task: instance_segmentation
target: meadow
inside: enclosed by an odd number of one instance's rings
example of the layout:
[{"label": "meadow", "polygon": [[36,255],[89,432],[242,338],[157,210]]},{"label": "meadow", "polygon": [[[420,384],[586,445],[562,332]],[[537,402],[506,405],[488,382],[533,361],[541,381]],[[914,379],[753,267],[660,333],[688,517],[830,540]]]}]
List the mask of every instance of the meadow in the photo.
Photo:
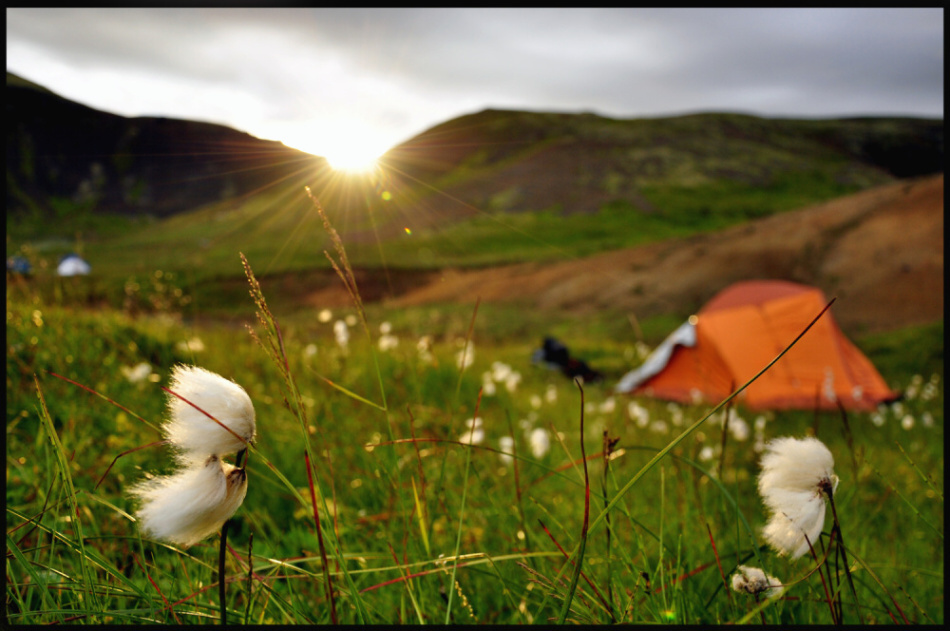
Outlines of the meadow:
[{"label": "meadow", "polygon": [[[904,398],[873,413],[749,412],[740,406],[708,404],[687,406],[612,395],[609,388],[677,323],[665,317],[644,321],[641,340],[623,315],[607,313],[587,319],[485,304],[429,306],[392,311],[381,305],[360,305],[355,287],[353,308],[284,313],[268,307],[268,283],[254,278],[258,259],[249,253],[246,311],[258,314],[248,321],[181,318],[196,296],[152,273],[130,303],[89,308],[89,279],[7,278],[6,616],[11,624],[219,624],[324,624],[331,623],[466,624],[629,623],[716,624],[943,623],[943,400],[943,325],[920,326],[855,340]],[[223,575],[219,534],[187,549],[142,537],[127,489],[144,476],[171,468],[168,446],[143,447],[159,440],[169,373],[177,363],[196,364],[234,380],[246,389],[256,408],[258,439],[248,455],[248,496],[227,525]],[[764,444],[777,436],[818,436],[834,454],[841,539],[832,543],[830,512],[815,553],[793,561],[776,554],[760,536],[767,515],[755,485]],[[546,332],[559,337],[607,376],[605,383],[577,384],[529,360]],[[770,598],[732,591],[731,578],[739,565],[761,567],[785,586]],[[349,283],[343,250],[329,248]],[[235,250],[228,265],[243,265]]]}]

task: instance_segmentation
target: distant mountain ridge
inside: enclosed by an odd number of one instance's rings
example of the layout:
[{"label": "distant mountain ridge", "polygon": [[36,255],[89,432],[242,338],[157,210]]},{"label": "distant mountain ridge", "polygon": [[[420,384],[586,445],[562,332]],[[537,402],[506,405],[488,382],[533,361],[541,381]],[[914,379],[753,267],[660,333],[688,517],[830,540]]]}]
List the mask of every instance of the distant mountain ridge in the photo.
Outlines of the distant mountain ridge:
[{"label": "distant mountain ridge", "polygon": [[647,213],[654,209],[642,193],[647,187],[689,187],[719,181],[764,187],[789,174],[830,177],[857,190],[903,178],[943,172],[943,120],[911,118],[861,118],[820,120],[768,119],[743,114],[711,113],[662,118],[618,120],[591,114],[565,114],[486,110],[439,124],[388,152],[382,161],[410,181],[425,181],[444,194],[431,200],[443,213],[452,211],[452,199],[485,210],[541,210],[555,207],[564,212],[592,212],[613,201],[626,200]]},{"label": "distant mountain ridge", "polygon": [[49,205],[66,204],[93,207],[96,211],[123,214],[146,214],[161,217],[192,210],[204,204],[256,192],[296,174],[304,174],[307,182],[315,173],[329,169],[325,160],[284,146],[281,142],[263,140],[222,125],[158,117],[127,118],[82,105],[8,72],[5,96],[7,129],[7,213],[49,210]]},{"label": "distant mountain ridge", "polygon": [[127,118],[85,107],[8,72],[6,91],[7,127],[7,215],[30,211],[52,214],[72,205],[98,212],[165,217],[217,202],[251,196],[278,186],[302,191],[309,184],[328,210],[344,214],[370,210],[381,186],[392,192],[389,207],[410,211],[418,226],[443,225],[483,212],[512,212],[554,209],[563,213],[592,213],[612,203],[647,213],[663,211],[654,200],[657,196],[721,184],[753,190],[779,186],[804,189],[830,182],[844,193],[943,170],[943,120],[908,118],[867,118],[824,120],[766,119],[748,115],[716,113],[661,118],[618,120],[587,113],[563,114],[488,109],[439,124],[387,152],[380,160],[382,179],[348,179],[344,188],[325,160],[218,124],[154,117]]}]

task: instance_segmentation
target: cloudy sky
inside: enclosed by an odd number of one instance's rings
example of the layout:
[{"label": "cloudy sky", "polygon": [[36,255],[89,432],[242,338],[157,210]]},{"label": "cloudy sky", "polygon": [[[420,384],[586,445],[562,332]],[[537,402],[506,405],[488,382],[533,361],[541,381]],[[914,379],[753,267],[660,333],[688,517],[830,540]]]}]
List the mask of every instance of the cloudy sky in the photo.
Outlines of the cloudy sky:
[{"label": "cloudy sky", "polygon": [[154,115],[218,122],[322,156],[336,163],[370,157],[440,122],[489,107],[567,112],[590,111],[607,116],[629,118],[714,110],[738,111],[768,116],[817,117],[864,115],[904,115],[943,117],[943,9],[250,9],[7,9],[7,69],[67,97],[97,108],[127,116]]}]

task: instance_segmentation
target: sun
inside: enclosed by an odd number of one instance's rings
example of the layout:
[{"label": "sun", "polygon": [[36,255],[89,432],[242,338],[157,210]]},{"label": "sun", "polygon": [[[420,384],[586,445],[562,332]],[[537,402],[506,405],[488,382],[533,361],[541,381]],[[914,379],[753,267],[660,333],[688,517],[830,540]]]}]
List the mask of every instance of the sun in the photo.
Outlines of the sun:
[{"label": "sun", "polygon": [[338,121],[328,121],[321,124],[301,125],[295,130],[286,130],[284,144],[326,159],[333,170],[351,173],[364,173],[373,171],[377,165],[377,160],[388,148],[377,131],[357,121],[343,119]]},{"label": "sun", "polygon": [[349,146],[340,146],[326,152],[324,156],[333,170],[354,173],[372,172],[376,167],[378,158],[382,153],[372,150],[368,150],[363,146],[355,144]]}]

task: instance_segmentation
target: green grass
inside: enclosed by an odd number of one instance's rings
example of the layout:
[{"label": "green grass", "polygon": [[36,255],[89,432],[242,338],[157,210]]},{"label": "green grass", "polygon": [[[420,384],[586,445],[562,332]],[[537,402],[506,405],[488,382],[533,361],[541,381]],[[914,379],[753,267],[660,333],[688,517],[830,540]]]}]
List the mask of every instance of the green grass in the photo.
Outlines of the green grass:
[{"label": "green grass", "polygon": [[[359,233],[390,235],[348,243],[349,256],[354,266],[434,269],[449,266],[478,266],[520,262],[562,260],[725,228],[750,220],[816,203],[859,190],[855,184],[838,182],[831,167],[810,170],[792,169],[753,183],[722,179],[701,181],[688,186],[658,182],[640,187],[649,209],[640,208],[623,197],[604,204],[596,214],[564,214],[557,208],[519,212],[481,211],[473,217],[438,228],[413,228],[408,235],[402,226],[414,226],[411,208],[377,207],[372,217],[344,216],[330,217],[344,238]],[[162,220],[97,215],[84,207],[67,203],[54,223],[38,214],[19,216],[8,225],[7,250],[27,256],[37,268],[44,261],[51,270],[59,256],[74,249],[85,256],[105,285],[161,270],[189,278],[196,286],[241,277],[235,265],[235,253],[241,251],[257,264],[261,275],[329,268],[323,253],[329,243],[321,221],[302,189],[279,186],[246,199],[215,204]]]},{"label": "green grass", "polygon": [[[122,456],[97,490],[95,484],[118,453],[157,440],[169,371],[176,362],[195,363],[240,382],[256,404],[259,440],[249,460],[249,495],[228,526],[227,604],[230,623],[299,624],[332,622],[325,584],[330,576],[339,623],[548,623],[559,618],[574,570],[564,560],[580,543],[584,496],[580,441],[580,392],[566,379],[529,363],[542,334],[554,333],[613,380],[633,364],[635,336],[625,318],[611,313],[581,321],[557,314],[523,313],[504,307],[480,305],[471,336],[476,360],[460,377],[455,357],[468,335],[474,304],[390,311],[376,304],[366,310],[372,341],[355,325],[346,352],[334,341],[332,322],[357,311],[339,311],[325,324],[310,315],[277,312],[288,363],[277,362],[239,325],[189,325],[174,317],[174,304],[134,317],[115,309],[86,307],[65,284],[58,295],[37,294],[29,286],[7,283],[7,615],[10,623],[215,623],[219,617],[216,535],[186,551],[142,538],[133,521],[134,507],[125,491],[146,472],[167,471],[171,458],[162,446]],[[765,547],[758,531],[767,519],[755,487],[758,455],[748,442],[729,441],[724,455],[706,459],[704,449],[721,445],[719,424],[708,420],[650,468],[648,462],[709,409],[638,400],[665,427],[637,425],[624,398],[612,398],[604,386],[588,385],[583,438],[588,456],[602,451],[604,433],[620,438],[605,478],[603,458],[590,459],[591,523],[576,592],[565,615],[567,622],[721,624],[745,620],[775,624],[826,624],[832,621],[821,583],[807,557],[790,563]],[[851,414],[852,452],[837,414],[768,413],[763,438],[814,432],[831,448],[841,482],[836,500],[861,608],[857,607],[838,567],[845,622],[943,622],[943,323],[856,340],[891,383],[913,394],[880,417]],[[725,590],[716,557],[727,577],[737,564],[761,566],[790,586],[784,597],[754,613],[755,601]],[[478,403],[478,391],[494,362],[504,362],[522,376],[513,392],[500,383]],[[310,452],[328,565],[321,560],[303,454]],[[525,431],[539,427],[557,431],[546,454],[532,455]],[[477,407],[486,440],[474,449],[458,443]],[[515,435],[519,472],[495,453],[501,437]],[[650,345],[662,339],[671,323],[661,318],[640,323]],[[380,323],[389,321],[400,344],[385,353],[377,348]],[[152,376],[132,384],[121,369],[148,361]],[[74,379],[127,408],[132,414],[49,373]],[[422,358],[416,344],[423,335],[432,339],[431,358]],[[609,549],[606,532],[604,485],[611,508]],[[324,378],[375,404],[370,405],[328,384]],[[253,576],[244,562],[252,544]]]},{"label": "green grass", "polygon": [[[853,192],[857,189],[831,182],[820,172],[808,174],[786,174],[768,185],[755,187],[725,180],[691,186],[652,185],[643,187],[643,195],[656,210],[647,212],[628,201],[620,200],[606,204],[594,215],[574,214],[564,215],[557,209],[511,213],[486,213],[439,230],[424,231],[384,244],[385,259],[401,266],[418,267],[468,266],[533,261],[547,261],[586,256],[609,250],[635,247],[658,241],[722,229],[756,218],[798,208]],[[372,265],[381,265],[380,256],[370,247],[365,247],[356,261]]]}]

